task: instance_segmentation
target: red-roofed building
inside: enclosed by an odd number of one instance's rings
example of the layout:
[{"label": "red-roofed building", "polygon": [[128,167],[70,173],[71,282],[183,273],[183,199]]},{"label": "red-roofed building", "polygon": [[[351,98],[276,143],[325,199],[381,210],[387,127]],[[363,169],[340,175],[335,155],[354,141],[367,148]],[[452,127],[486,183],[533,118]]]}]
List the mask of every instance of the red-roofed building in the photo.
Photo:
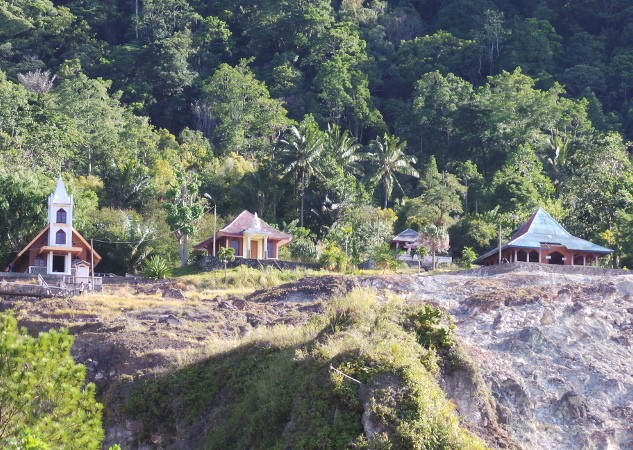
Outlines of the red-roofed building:
[{"label": "red-roofed building", "polygon": [[10,266],[11,270],[15,272],[26,272],[35,274],[58,275],[72,275],[75,267],[82,263],[87,264],[88,260],[96,265],[103,259],[73,227],[73,197],[68,194],[61,177],[57,181],[55,190],[49,197],[48,225],[15,257]]},{"label": "red-roofed building", "polygon": [[257,215],[244,210],[227,225],[208,239],[194,246],[194,250],[206,250],[208,254],[213,256],[214,242],[216,252],[221,247],[234,248],[236,257],[251,259],[278,259],[279,248],[292,240],[292,236],[275,229],[260,219]]}]

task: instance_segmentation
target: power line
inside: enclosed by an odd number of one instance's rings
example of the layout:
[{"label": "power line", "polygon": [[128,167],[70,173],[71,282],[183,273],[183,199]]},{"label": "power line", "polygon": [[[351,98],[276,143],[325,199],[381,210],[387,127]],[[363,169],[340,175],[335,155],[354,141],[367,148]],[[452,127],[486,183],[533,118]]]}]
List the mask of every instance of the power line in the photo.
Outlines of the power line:
[{"label": "power line", "polygon": [[161,235],[163,236],[159,236],[152,238],[145,239],[142,241],[112,241],[93,238],[92,240],[95,242],[99,242],[109,244],[138,244],[141,242],[155,241],[166,237],[169,237],[169,235]]}]

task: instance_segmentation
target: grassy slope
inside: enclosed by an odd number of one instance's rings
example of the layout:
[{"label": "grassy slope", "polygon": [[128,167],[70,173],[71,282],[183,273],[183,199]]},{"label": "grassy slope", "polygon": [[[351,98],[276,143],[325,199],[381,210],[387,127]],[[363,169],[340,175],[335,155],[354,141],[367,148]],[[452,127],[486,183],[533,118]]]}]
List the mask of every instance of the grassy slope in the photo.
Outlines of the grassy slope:
[{"label": "grassy slope", "polygon": [[[176,287],[189,291],[188,297],[193,299],[220,295],[232,294],[243,295],[259,289],[263,289],[299,280],[309,276],[322,276],[340,274],[323,270],[315,270],[301,269],[280,271],[271,267],[263,269],[255,269],[244,266],[228,269],[225,276],[224,270],[206,271],[201,271],[197,268],[190,267],[182,269],[178,268],[173,270],[172,274],[176,282]],[[354,275],[381,275],[386,273],[382,270],[364,270],[348,273]],[[417,267],[402,267],[396,272],[402,274],[414,274],[419,272]]]},{"label": "grassy slope", "polygon": [[[481,441],[460,427],[454,408],[436,382],[439,364],[446,364],[438,354],[451,355],[450,329],[441,313],[429,308],[412,309],[395,298],[385,303],[376,301],[373,293],[360,290],[334,302],[327,314],[316,318],[306,326],[292,328],[281,326],[255,333],[230,350],[218,353],[199,363],[179,369],[160,378],[131,383],[119,390],[119,414],[141,421],[144,440],[161,436],[163,444],[175,444],[183,448],[254,448],[269,449],[300,448],[304,449],[373,448],[432,449],[486,448]],[[361,418],[368,409],[376,433],[370,442],[365,438]],[[363,382],[363,387],[330,370],[330,365]]]},{"label": "grassy slope", "polygon": [[329,274],[325,271],[303,270],[288,270],[280,271],[271,267],[264,269],[255,269],[244,266],[227,270],[226,275],[223,270],[211,271],[202,271],[190,268],[173,270],[173,275],[176,280],[176,287],[190,291],[192,298],[199,297],[231,294],[244,295],[258,289],[266,288],[298,280],[307,276],[315,276]]}]

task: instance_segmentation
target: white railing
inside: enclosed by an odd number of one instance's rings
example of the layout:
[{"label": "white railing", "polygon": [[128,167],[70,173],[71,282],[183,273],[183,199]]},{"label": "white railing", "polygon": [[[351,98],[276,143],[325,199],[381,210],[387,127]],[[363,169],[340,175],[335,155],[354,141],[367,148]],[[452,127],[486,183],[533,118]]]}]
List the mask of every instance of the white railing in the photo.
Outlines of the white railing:
[{"label": "white railing", "polygon": [[34,274],[46,275],[47,271],[47,270],[46,266],[29,266],[28,271],[29,275],[30,274],[36,275]]},{"label": "white railing", "polygon": [[42,274],[38,274],[37,277],[39,285],[45,288],[48,288],[48,285],[41,275]]},{"label": "white railing", "polygon": [[[84,281],[84,285],[86,282],[85,280],[92,281],[93,278],[90,276],[86,276],[88,277],[79,277],[81,281],[77,281],[77,277],[66,277],[67,283],[75,285],[82,281]],[[95,275],[94,280],[94,285],[96,286],[100,286],[103,284],[102,281],[102,277],[96,277]]]},{"label": "white railing", "polygon": [[[29,266],[29,270],[28,273],[32,275],[37,275],[37,279],[39,284],[46,287],[47,286],[46,282],[42,276],[47,276],[46,267],[36,266]],[[75,274],[71,275],[55,274],[51,274],[48,276],[53,276],[57,278],[61,278],[61,282],[65,282],[66,285],[71,285],[78,284],[77,278]],[[94,276],[94,285],[97,286],[101,286],[103,283],[103,277]],[[85,277],[79,277],[86,280],[92,281],[93,277],[89,276]]]},{"label": "white railing", "polygon": [[[435,259],[436,265],[441,264],[452,264],[452,257],[448,256],[436,256]],[[410,255],[405,254],[397,256],[399,260],[404,261],[418,262],[420,258],[416,255],[414,256]],[[422,265],[431,265],[433,261],[433,257],[426,255],[421,260]]]}]

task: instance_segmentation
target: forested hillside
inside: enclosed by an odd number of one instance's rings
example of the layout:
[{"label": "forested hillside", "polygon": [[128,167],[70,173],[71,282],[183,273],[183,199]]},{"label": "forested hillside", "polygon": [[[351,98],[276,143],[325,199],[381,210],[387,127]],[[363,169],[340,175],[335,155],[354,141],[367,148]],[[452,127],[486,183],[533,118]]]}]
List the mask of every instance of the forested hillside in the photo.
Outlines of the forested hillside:
[{"label": "forested hillside", "polygon": [[459,257],[465,246],[480,252],[496,242],[500,222],[505,236],[540,204],[575,234],[615,249],[613,264],[633,264],[633,173],[628,140],[633,137],[633,8],[628,0],[414,0],[410,1],[350,0],[217,0],[63,0],[0,0],[0,227],[0,263],[5,264],[44,226],[45,200],[60,172],[74,194],[77,208],[75,227],[87,237],[98,239],[97,248],[105,258],[100,271],[134,271],[150,253],[177,259],[177,243],[207,237],[213,228],[213,206],[217,207],[219,223],[246,208],[299,237],[285,256],[310,259],[328,243],[338,246],[359,262],[398,227],[413,226],[441,247],[450,233],[452,255]]}]

